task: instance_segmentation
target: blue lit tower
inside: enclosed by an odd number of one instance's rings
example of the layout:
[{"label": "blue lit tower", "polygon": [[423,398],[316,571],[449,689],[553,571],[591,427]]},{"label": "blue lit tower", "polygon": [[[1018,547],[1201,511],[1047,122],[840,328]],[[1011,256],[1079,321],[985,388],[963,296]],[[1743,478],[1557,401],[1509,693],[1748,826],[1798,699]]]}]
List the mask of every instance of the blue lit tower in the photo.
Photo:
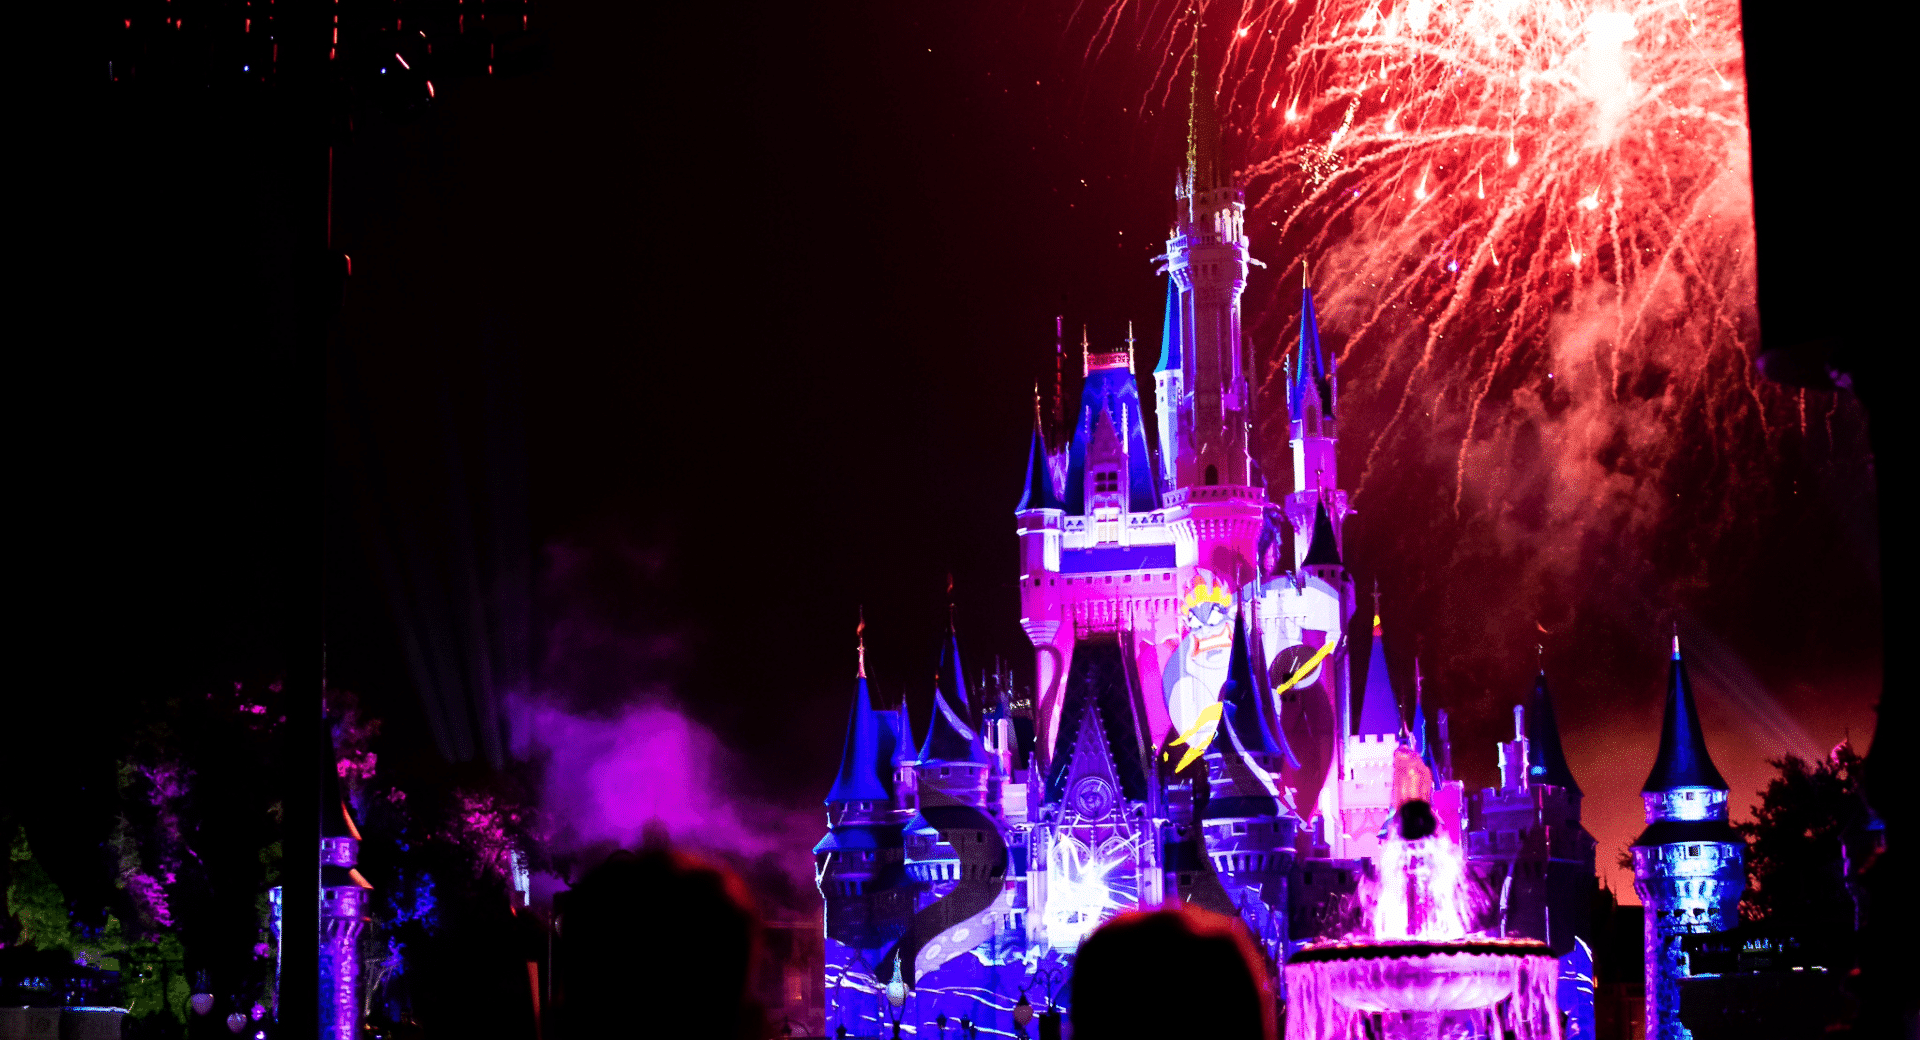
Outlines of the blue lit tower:
[{"label": "blue lit tower", "polygon": [[321,872],[320,946],[322,1040],[359,1040],[361,1001],[360,957],[356,946],[367,921],[366,898],[372,887],[355,867],[361,838],[340,791],[333,752],[329,745],[321,792]]},{"label": "blue lit tower", "polygon": [[1203,843],[1208,857],[1234,905],[1274,966],[1284,961],[1283,944],[1287,937],[1288,877],[1293,870],[1299,819],[1286,809],[1280,790],[1282,770],[1290,757],[1283,737],[1277,736],[1262,708],[1271,693],[1252,665],[1246,624],[1236,620],[1229,675],[1222,692],[1223,712],[1218,730],[1206,754],[1208,798],[1201,814]]},{"label": "blue lit tower", "polygon": [[1727,821],[1728,786],[1710,759],[1676,635],[1673,644],[1668,690],[1657,760],[1641,792],[1648,826],[1633,846],[1635,888],[1643,904],[1646,983],[1645,1024],[1649,1040],[1687,1040],[1691,1035],[1679,1020],[1679,980],[1689,974],[1681,937],[1690,933],[1730,930],[1736,924],[1738,903],[1745,886],[1742,842]]},{"label": "blue lit tower", "polygon": [[1004,883],[1008,864],[1008,835],[989,803],[990,781],[995,765],[974,725],[955,633],[951,623],[936,664],[932,717],[917,760],[917,810],[903,827],[904,867],[912,884],[913,912],[904,937],[882,963],[883,975],[897,962],[907,985],[917,987],[922,975],[990,940],[1010,916],[1011,906]]},{"label": "blue lit tower", "polygon": [[[1293,486],[1286,498],[1286,513],[1296,532],[1308,530],[1318,523],[1316,512],[1326,508],[1331,531],[1338,533],[1350,511],[1347,493],[1338,487],[1336,410],[1338,401],[1338,377],[1334,359],[1326,353],[1319,339],[1316,313],[1310,287],[1303,287],[1299,345],[1288,379],[1289,440],[1292,454]],[[1296,538],[1297,565],[1304,566],[1309,545]]]},{"label": "blue lit tower", "polygon": [[888,722],[872,705],[861,642],[855,688],[839,770],[826,799],[829,832],[814,848],[817,884],[826,904],[826,937],[855,950],[873,951],[898,939],[905,929],[900,812],[895,809],[893,793],[883,779],[895,734]]},{"label": "blue lit tower", "polygon": [[1172,282],[1173,331],[1163,333],[1163,357],[1155,378],[1162,414],[1172,415],[1171,442],[1162,441],[1162,461],[1175,477],[1165,500],[1182,567],[1198,566],[1230,580],[1235,588],[1255,576],[1255,548],[1264,519],[1265,492],[1256,479],[1249,443],[1253,401],[1241,331],[1241,301],[1250,269],[1243,189],[1235,183],[1224,157],[1211,89],[1202,89],[1196,55],[1189,109],[1188,156],[1176,189],[1177,216],[1163,257]]}]

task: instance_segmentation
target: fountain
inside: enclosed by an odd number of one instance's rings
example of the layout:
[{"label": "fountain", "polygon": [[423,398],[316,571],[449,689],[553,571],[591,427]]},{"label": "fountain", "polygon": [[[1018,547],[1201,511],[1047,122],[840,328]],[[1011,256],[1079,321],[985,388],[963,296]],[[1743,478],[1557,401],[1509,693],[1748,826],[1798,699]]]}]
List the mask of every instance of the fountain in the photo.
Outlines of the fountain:
[{"label": "fountain", "polygon": [[1361,894],[1371,900],[1371,917],[1361,934],[1308,945],[1293,956],[1284,969],[1288,988],[1286,1040],[1476,1040],[1511,1036],[1518,1040],[1558,1040],[1560,1033],[1555,997],[1558,962],[1544,942],[1472,934],[1476,892],[1466,874],[1463,853],[1440,829],[1430,803],[1415,798],[1396,809],[1375,875]]}]

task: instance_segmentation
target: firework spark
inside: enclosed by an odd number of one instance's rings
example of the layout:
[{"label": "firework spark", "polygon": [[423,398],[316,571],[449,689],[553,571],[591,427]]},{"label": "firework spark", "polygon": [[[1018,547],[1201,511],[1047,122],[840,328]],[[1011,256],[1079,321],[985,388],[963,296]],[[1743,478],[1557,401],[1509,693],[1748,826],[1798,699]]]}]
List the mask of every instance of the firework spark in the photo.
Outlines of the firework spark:
[{"label": "firework spark", "polygon": [[[1297,267],[1311,258],[1324,321],[1346,337],[1341,361],[1353,360],[1384,421],[1350,432],[1371,439],[1357,485],[1363,493],[1375,458],[1410,418],[1456,432],[1453,504],[1477,487],[1472,458],[1525,424],[1572,407],[1596,421],[1560,422],[1561,451],[1594,458],[1623,437],[1640,473],[1656,473],[1691,435],[1722,452],[1770,435],[1768,409],[1790,405],[1756,380],[1746,356],[1754,333],[1752,226],[1738,8],[1734,0],[1291,0],[1201,7],[1143,6],[1123,0],[1100,13],[1091,54],[1132,32],[1165,57],[1148,99],[1169,108],[1196,41],[1195,18],[1226,43],[1218,106],[1238,140],[1255,225],[1279,234],[1282,261]],[[1292,342],[1293,299],[1249,299],[1257,341]],[[1590,515],[1593,496],[1619,496],[1606,480],[1567,483],[1556,506],[1570,515]]]}]

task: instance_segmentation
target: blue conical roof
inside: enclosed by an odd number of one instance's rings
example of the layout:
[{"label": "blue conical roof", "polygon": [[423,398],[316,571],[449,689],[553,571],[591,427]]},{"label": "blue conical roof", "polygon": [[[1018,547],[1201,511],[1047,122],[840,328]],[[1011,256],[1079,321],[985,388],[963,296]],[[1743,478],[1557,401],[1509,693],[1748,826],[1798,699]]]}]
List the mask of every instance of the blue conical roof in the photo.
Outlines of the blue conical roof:
[{"label": "blue conical roof", "polygon": [[1398,735],[1402,728],[1399,708],[1391,683],[1385,657],[1383,630],[1376,615],[1367,674],[1364,687],[1361,711],[1356,732],[1363,735],[1375,734]]},{"label": "blue conical roof", "polygon": [[1044,440],[1037,419],[1031,440],[1029,458],[1027,465],[1024,492],[1015,511],[1025,511],[1035,509],[1063,509],[1063,504],[1054,490],[1048,463]]},{"label": "blue conical roof", "polygon": [[867,678],[862,674],[857,680],[856,690],[848,724],[840,769],[826,799],[827,804],[861,801],[885,801],[891,796],[879,777],[877,766],[880,758],[881,724],[872,707]]},{"label": "blue conical roof", "polygon": [[946,695],[949,701],[961,714],[963,718],[971,719],[974,713],[965,682],[957,641],[957,631],[950,621],[948,636],[941,645],[936,666],[935,684],[937,691]]},{"label": "blue conical roof", "polygon": [[1178,286],[1173,278],[1169,276],[1165,310],[1164,314],[1161,353],[1155,368],[1155,373],[1181,369],[1182,349],[1179,336],[1179,319]]},{"label": "blue conical roof", "polygon": [[1323,501],[1317,504],[1312,537],[1307,554],[1302,563],[1302,567],[1321,566],[1343,566],[1328,510]]},{"label": "blue conical roof", "polygon": [[1583,793],[1574,778],[1564,753],[1546,677],[1543,670],[1537,675],[1527,716],[1530,782],[1563,787],[1578,796]]},{"label": "blue conical roof", "polygon": [[1227,676],[1221,691],[1224,715],[1223,721],[1230,729],[1239,749],[1253,753],[1284,754],[1285,744],[1275,736],[1262,705],[1269,691],[1252,666],[1252,657],[1245,616],[1246,610],[1242,609],[1236,618]]},{"label": "blue conical roof", "polygon": [[1643,792],[1659,792],[1685,787],[1699,787],[1727,791],[1728,786],[1711,760],[1705,741],[1677,637],[1673,641],[1668,688],[1659,748],[1655,764],[1643,788]]},{"label": "blue conical roof", "polygon": [[942,644],[936,670],[933,712],[928,732],[920,752],[920,761],[975,762],[986,764],[989,760],[980,737],[969,721],[970,713],[957,644],[957,634],[950,625],[948,637]]},{"label": "blue conical roof", "polygon": [[1437,769],[1428,720],[1424,712],[1423,694],[1418,675],[1418,664],[1416,659],[1416,702],[1412,725],[1412,734],[1414,742],[1414,749],[1428,769],[1437,773]]},{"label": "blue conical roof", "polygon": [[[1319,395],[1326,376],[1325,358],[1318,331],[1316,313],[1310,288],[1303,288],[1303,295],[1298,356],[1288,394],[1289,416],[1299,420],[1309,393]],[[1321,403],[1324,408],[1329,404],[1322,395]]]}]

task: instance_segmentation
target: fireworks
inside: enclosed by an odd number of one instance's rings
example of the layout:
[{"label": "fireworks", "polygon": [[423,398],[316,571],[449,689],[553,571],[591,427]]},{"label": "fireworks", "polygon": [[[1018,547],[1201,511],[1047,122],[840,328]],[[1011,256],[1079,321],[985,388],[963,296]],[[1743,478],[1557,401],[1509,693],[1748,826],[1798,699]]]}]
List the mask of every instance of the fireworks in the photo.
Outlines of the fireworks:
[{"label": "fireworks", "polygon": [[[1752,227],[1738,5],[1732,0],[1295,0],[1191,9],[1122,3],[1104,11],[1092,44],[1097,53],[1137,27],[1142,43],[1166,53],[1152,92],[1161,111],[1180,106],[1200,20],[1206,40],[1226,39],[1218,104],[1248,187],[1256,252],[1278,249],[1279,285],[1297,286],[1309,260],[1324,324],[1346,339],[1340,355],[1367,421],[1344,428],[1366,449],[1356,485],[1363,494],[1377,455],[1418,416],[1420,435],[1451,442],[1454,510],[1478,490],[1489,500],[1514,494],[1514,474],[1475,468],[1478,451],[1503,459],[1522,426],[1533,426],[1557,475],[1547,512],[1580,524],[1607,503],[1659,493],[1640,486],[1690,440],[1721,452],[1771,435],[1767,410],[1790,406],[1781,392],[1761,385],[1747,358],[1754,331]],[[1248,294],[1254,340],[1273,380],[1297,319],[1293,293]],[[1218,47],[1208,44],[1202,66],[1215,65]]]},{"label": "fireworks", "polygon": [[1046,926],[1048,939],[1056,949],[1072,950],[1103,921],[1133,906],[1131,869],[1135,849],[1131,839],[1115,848],[1091,851],[1071,840],[1061,840],[1052,847],[1056,869],[1048,874],[1053,889],[1047,895]]}]

